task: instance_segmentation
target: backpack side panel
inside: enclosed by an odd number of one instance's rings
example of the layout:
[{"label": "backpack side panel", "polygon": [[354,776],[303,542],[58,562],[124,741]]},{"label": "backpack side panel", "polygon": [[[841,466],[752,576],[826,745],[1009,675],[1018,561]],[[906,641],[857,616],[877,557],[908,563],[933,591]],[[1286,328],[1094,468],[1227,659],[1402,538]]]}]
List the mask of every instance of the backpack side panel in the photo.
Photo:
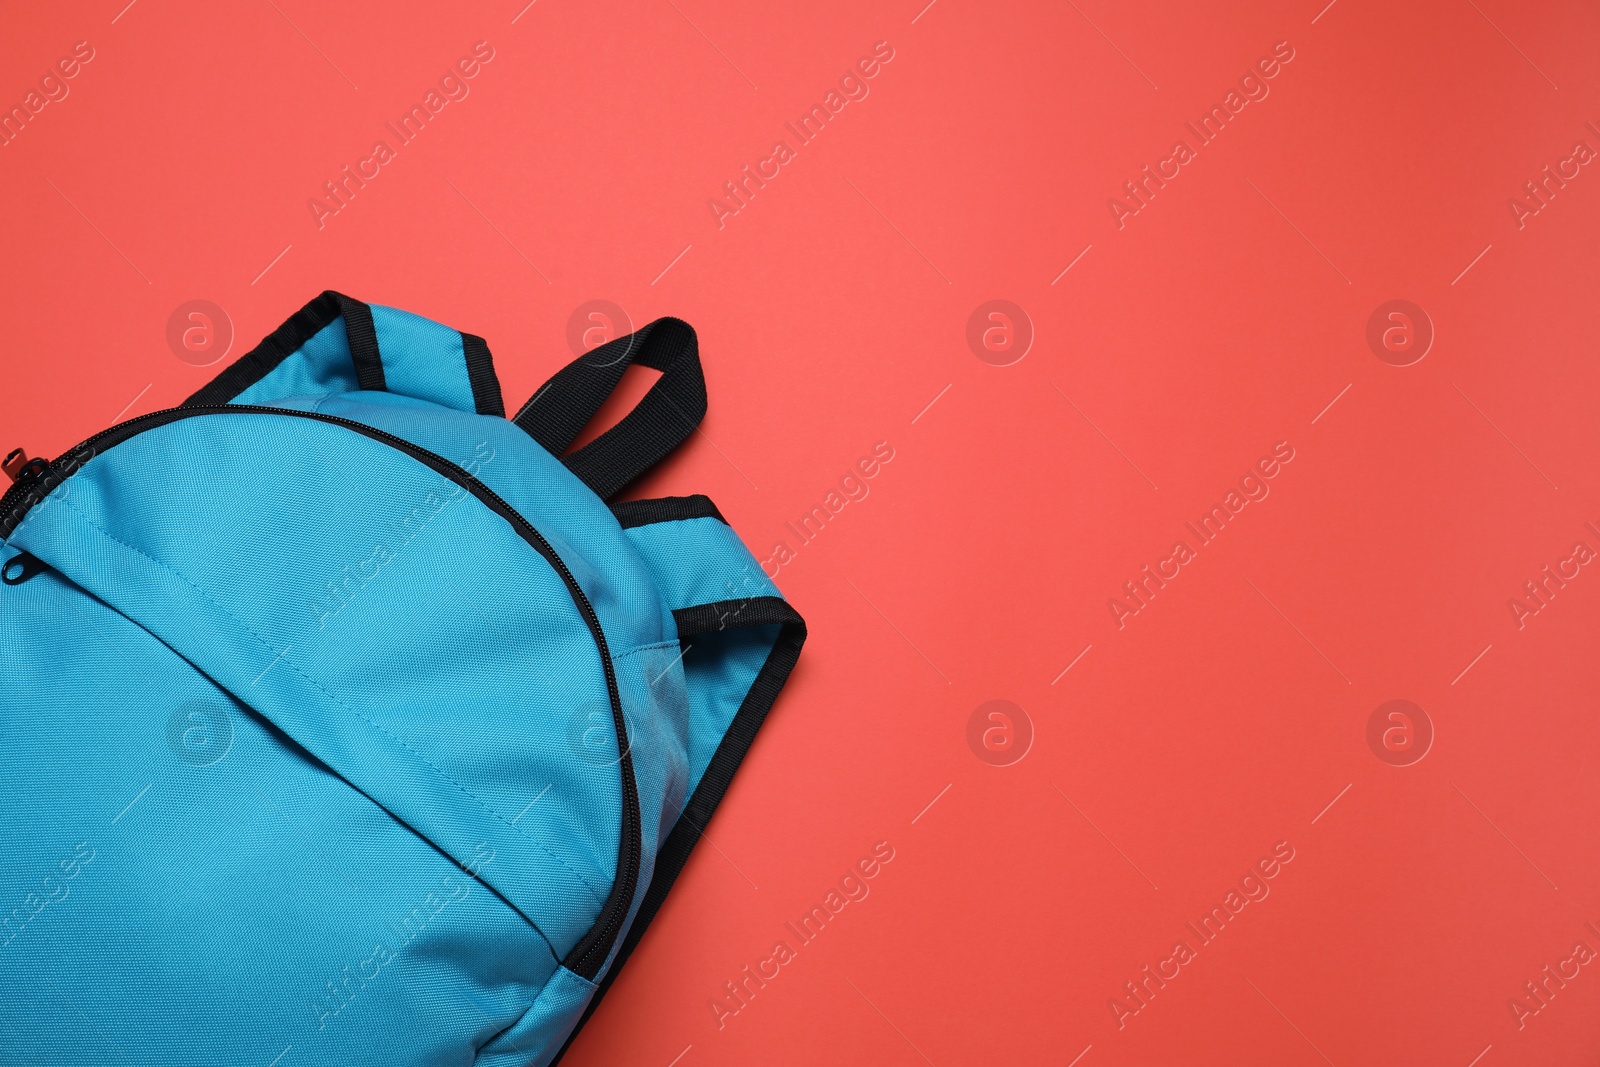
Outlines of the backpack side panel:
[{"label": "backpack side panel", "polygon": [[597,986],[562,966],[541,991],[537,1000],[517,1023],[480,1048],[474,1063],[476,1067],[546,1067],[558,1055],[595,994]]},{"label": "backpack side panel", "polygon": [[408,312],[372,304],[371,310],[386,379],[386,388],[394,393],[425,400],[460,411],[504,415],[497,384],[491,397],[476,397],[469,370],[464,338],[458,331]]},{"label": "backpack side panel", "polygon": [[688,798],[661,847],[650,886],[618,951],[557,1061],[595,1010],[658,912],[720,802],[797,661],[805,638],[805,623],[782,598],[743,543],[704,496],[627,502],[613,506],[627,535],[651,569],[662,598],[672,609],[679,629],[684,675],[688,690],[690,784]]},{"label": "backpack side panel", "polygon": [[743,618],[745,602],[782,596],[737,535],[720,517],[707,516],[637,525],[624,531],[653,570],[662,600],[675,611],[703,605],[725,604],[716,631],[695,636],[683,658],[690,708],[689,790],[692,794],[779,637],[777,624],[751,625]]}]

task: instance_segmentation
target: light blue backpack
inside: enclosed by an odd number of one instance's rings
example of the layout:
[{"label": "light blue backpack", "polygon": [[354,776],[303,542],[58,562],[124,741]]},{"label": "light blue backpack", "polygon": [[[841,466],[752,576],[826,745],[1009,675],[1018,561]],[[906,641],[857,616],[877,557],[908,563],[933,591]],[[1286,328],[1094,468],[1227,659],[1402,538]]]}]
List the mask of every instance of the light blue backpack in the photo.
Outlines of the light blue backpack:
[{"label": "light blue backpack", "polygon": [[[0,518],[0,1064],[513,1067],[553,1062],[626,959],[680,871],[800,653],[805,627],[708,499],[698,496],[606,503],[694,431],[707,404],[694,331],[670,317],[592,351],[557,374],[508,420],[485,342],[421,318],[325,292],[183,405],[113,426],[49,463],[13,454]],[[591,443],[563,456],[632,362],[663,372],[636,409]]]}]

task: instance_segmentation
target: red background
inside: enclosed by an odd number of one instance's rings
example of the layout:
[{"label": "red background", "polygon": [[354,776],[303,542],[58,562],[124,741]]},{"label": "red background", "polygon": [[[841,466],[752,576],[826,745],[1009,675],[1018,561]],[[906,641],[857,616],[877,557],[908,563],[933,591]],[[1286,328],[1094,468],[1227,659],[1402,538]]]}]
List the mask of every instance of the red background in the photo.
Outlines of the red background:
[{"label": "red background", "polygon": [[[880,440],[895,456],[777,576],[812,628],[801,664],[668,906],[566,1062],[714,1064],[1579,1064],[1600,1053],[1600,966],[1584,967],[1520,1026],[1507,1001],[1583,942],[1600,951],[1596,673],[1600,580],[1587,566],[1521,627],[1507,602],[1581,540],[1600,550],[1594,299],[1600,176],[1588,165],[1521,226],[1507,202],[1581,141],[1600,149],[1600,13],[1577,0],[1178,4],[730,3],[720,0],[419,4],[97,2],[11,8],[0,41],[0,102],[15,103],[81,39],[95,56],[0,155],[5,221],[3,441],[49,456],[117,419],[176,404],[212,375],[168,349],[167,319],[185,300],[213,300],[232,319],[235,357],[324,287],[421,313],[488,337],[513,405],[568,358],[567,320],[586,300],[615,300],[637,323],[675,313],[699,329],[712,400],[703,434],[639,494],[707,492],[761,557]],[[306,204],[480,40],[495,49],[470,88],[320,229]],[[1107,604],[1281,440],[1295,453],[1256,501],[1120,629]],[[710,1003],[879,840],[896,850],[870,887],[721,1027]],[[1282,40],[1295,58],[1121,229],[1107,203]],[[894,50],[869,87],[720,229],[708,204],[882,40]],[[1270,887],[1122,1026],[1108,1003],[1179,940],[1278,841],[1295,850]],[[1422,306],[1437,335],[1422,361],[1399,368],[1376,358],[1364,335],[1374,308],[1399,297]],[[1395,767],[1367,744],[1368,717],[1391,698],[1419,704],[1436,734],[1422,761]],[[1021,361],[996,367],[968,348],[967,319],[992,298],[1021,306],[1036,336]],[[991,766],[967,742],[973,710],[995,698],[1021,706],[1035,735],[1021,762]]]}]

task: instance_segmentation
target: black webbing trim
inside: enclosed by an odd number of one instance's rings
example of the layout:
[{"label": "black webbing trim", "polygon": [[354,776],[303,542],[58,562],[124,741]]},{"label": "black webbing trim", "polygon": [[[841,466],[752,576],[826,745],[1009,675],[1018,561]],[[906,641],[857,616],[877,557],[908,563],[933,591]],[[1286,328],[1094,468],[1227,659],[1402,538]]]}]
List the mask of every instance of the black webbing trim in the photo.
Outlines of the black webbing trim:
[{"label": "black webbing trim", "polygon": [[797,661],[807,633],[803,619],[780,597],[760,597],[714,603],[674,611],[681,638],[728,629],[728,619],[736,619],[736,627],[780,624],[779,636],[712,758],[703,777],[659,851],[651,882],[629,931],[585,1011],[551,1065],[559,1061],[598,1006],[654,918],[731,783],[733,777]]},{"label": "black webbing trim", "polygon": [[184,407],[226,404],[268,375],[285,359],[338,317],[341,312],[334,292],[328,290],[312,300],[252,349],[237,359],[183,403]]},{"label": "black webbing trim", "polygon": [[712,501],[706,495],[697,495],[655,498],[620,502],[609,506],[623,529],[665,522],[709,517],[726,522]]},{"label": "black webbing trim", "polygon": [[759,596],[746,598],[732,599],[673,610],[680,639],[738,628],[777,624],[795,624],[801,627],[803,639],[804,621],[786,601],[776,596]]},{"label": "black webbing trim", "polygon": [[338,293],[334,293],[344,317],[349,345],[360,390],[386,391],[386,381],[372,314],[369,305]]},{"label": "black webbing trim", "polygon": [[505,417],[505,410],[502,395],[489,349],[485,339],[462,331],[461,336],[467,371],[477,414]]},{"label": "black webbing trim", "polygon": [[[345,316],[346,331],[353,357],[359,346],[377,363],[377,389],[383,389],[382,370],[369,306],[330,289],[316,297],[248,352],[236,360],[180,405],[184,407],[220,405],[229,403],[272,372],[281,363],[341,315]],[[355,365],[362,388],[372,388],[361,378],[362,370],[359,360]]]},{"label": "black webbing trim", "polygon": [[[707,400],[696,335],[688,324],[674,318],[662,318],[579,357],[552,377],[516,414],[514,421],[562,461],[601,498],[607,501],[669,454],[693,432],[705,415]],[[636,363],[661,371],[661,376],[631,412],[603,434],[575,452],[563,455],[615,389],[628,366]]]},{"label": "black webbing trim", "polygon": [[[387,383],[370,305],[329,289],[316,297],[250,351],[236,360],[181,405],[185,407],[228,404],[269,374],[319,332],[342,315],[358,386],[362,390],[387,391]],[[466,371],[477,413],[504,417],[506,411],[487,342],[474,334],[461,333]]]},{"label": "black webbing trim", "polygon": [[636,332],[613,340],[580,356],[560,370],[538,389],[511,419],[555,456],[561,456],[566,451],[614,390],[634,358],[634,348],[643,347],[654,326],[654,322]]}]

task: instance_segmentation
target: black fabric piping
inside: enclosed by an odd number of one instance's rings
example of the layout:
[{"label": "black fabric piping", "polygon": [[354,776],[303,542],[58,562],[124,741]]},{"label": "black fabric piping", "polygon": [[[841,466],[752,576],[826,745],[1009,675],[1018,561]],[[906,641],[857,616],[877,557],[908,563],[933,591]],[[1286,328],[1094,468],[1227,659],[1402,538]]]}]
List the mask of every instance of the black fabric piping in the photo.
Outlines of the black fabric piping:
[{"label": "black fabric piping", "polygon": [[[184,408],[227,404],[268,375],[342,314],[358,386],[362,390],[387,391],[387,383],[370,305],[329,289],[316,297],[249,352],[238,359],[181,404]],[[477,413],[505,417],[504,402],[487,343],[476,335],[461,333],[467,374]]]},{"label": "black fabric piping", "polygon": [[666,497],[620,502],[609,506],[622,528],[626,529],[663,522],[709,517],[727,523],[711,500],[702,494],[686,496]]},{"label": "black fabric piping", "polygon": [[282,362],[342,314],[341,295],[329,289],[309,302],[250,351],[236,360],[203,387],[182,403],[184,407],[210,406],[227,403],[270,374]]},{"label": "black fabric piping", "polygon": [[674,610],[681,638],[725,630],[733,618],[737,627],[780,624],[779,635],[699,783],[658,854],[654,874],[638,912],[611,965],[581,1017],[551,1065],[559,1062],[598,1006],[654,918],[731,783],[733,777],[797,661],[807,633],[803,618],[779,597],[758,597],[741,600],[731,600]]},{"label": "black fabric piping", "polygon": [[462,332],[461,336],[467,371],[477,414],[504,417],[506,413],[499,383],[494,370],[492,358],[486,341],[478,336]]},{"label": "black fabric piping", "polygon": [[387,391],[386,379],[370,306],[340,293],[334,293],[343,315],[359,388],[368,391]]},{"label": "black fabric piping", "polygon": [[615,946],[635,894],[642,858],[642,826],[637,788],[615,667],[605,634],[591,601],[549,541],[519,512],[485,484],[458,465],[411,442],[361,422],[321,413],[252,405],[220,405],[169,408],[132,419],[97,434],[51,462],[39,476],[13,485],[0,499],[0,539],[9,538],[31,508],[94,457],[143,432],[190,417],[239,414],[272,415],[336,424],[399,450],[471,493],[512,526],[513,530],[542,555],[561,578],[595,642],[602,661],[619,749],[622,808],[616,875],[611,890],[593,926],[561,962],[563,966],[592,982]]}]

